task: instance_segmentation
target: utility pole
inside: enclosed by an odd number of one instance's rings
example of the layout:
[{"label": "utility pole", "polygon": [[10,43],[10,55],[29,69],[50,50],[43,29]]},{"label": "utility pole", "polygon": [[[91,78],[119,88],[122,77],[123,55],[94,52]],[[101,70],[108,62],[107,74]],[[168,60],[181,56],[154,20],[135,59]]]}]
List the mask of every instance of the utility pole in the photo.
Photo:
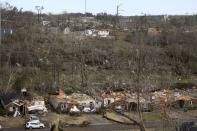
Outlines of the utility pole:
[{"label": "utility pole", "polygon": [[85,8],[84,12],[85,20],[83,22],[83,26],[85,30],[86,33],[86,27],[87,17],[86,12],[87,14],[87,0],[85,0],[85,6],[84,4]]},{"label": "utility pole", "polygon": [[42,13],[42,10],[45,8],[42,6],[35,6],[36,11],[37,9],[38,15],[38,22],[40,22],[40,18]]},{"label": "utility pole", "polygon": [[116,32],[117,27],[119,22],[119,16],[121,11],[124,11],[119,8],[123,5],[121,4],[117,4],[116,9],[116,14],[115,18],[114,27],[113,26],[114,30],[114,35],[116,40],[117,39]]},{"label": "utility pole", "polygon": [[120,9],[120,8],[122,5],[123,4],[118,4],[116,8],[116,14],[115,27],[116,27],[119,22],[119,16],[121,11],[125,11]]},{"label": "utility pole", "polygon": [[[2,8],[2,3],[0,3],[0,29],[1,27],[1,23],[2,21],[1,14],[2,10],[1,12]],[[1,35],[3,34],[0,34],[0,46],[1,44]],[[2,33],[2,32],[1,31],[1,33]]]},{"label": "utility pole", "polygon": [[121,5],[120,3],[118,6],[117,4],[117,11],[116,16],[119,16],[121,10],[119,9]]},{"label": "utility pole", "polygon": [[87,0],[85,0],[85,16],[87,12]]}]

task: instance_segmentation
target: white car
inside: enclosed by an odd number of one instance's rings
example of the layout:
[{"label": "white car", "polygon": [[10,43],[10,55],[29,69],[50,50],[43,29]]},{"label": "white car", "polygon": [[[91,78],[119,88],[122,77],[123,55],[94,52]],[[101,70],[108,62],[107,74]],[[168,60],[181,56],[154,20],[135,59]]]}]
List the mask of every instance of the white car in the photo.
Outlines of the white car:
[{"label": "white car", "polygon": [[84,109],[82,111],[86,113],[95,112],[97,110],[93,109],[91,111],[90,107],[84,107]]},{"label": "white car", "polygon": [[29,117],[29,121],[38,120],[39,120],[39,117],[33,115]]},{"label": "white car", "polygon": [[70,113],[80,113],[80,110],[75,106],[74,106],[70,109]]},{"label": "white car", "polygon": [[117,112],[123,112],[125,110],[121,107],[123,106],[116,106],[115,109]]},{"label": "white car", "polygon": [[92,112],[90,111],[92,110],[88,107],[84,107],[84,109],[82,111],[86,113]]},{"label": "white car", "polygon": [[37,120],[32,120],[34,121],[30,121],[26,123],[26,128],[29,129],[36,129],[43,128],[46,126],[44,124]]}]

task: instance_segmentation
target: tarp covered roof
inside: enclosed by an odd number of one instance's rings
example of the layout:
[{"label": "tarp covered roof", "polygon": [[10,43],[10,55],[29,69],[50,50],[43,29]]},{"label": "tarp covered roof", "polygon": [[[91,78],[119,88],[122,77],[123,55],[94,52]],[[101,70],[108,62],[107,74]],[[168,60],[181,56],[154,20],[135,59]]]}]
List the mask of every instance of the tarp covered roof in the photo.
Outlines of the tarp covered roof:
[{"label": "tarp covered roof", "polygon": [[11,91],[9,92],[4,95],[0,97],[1,100],[5,106],[9,104],[11,102],[12,102],[13,99],[16,99],[17,95],[18,95],[16,91]]}]

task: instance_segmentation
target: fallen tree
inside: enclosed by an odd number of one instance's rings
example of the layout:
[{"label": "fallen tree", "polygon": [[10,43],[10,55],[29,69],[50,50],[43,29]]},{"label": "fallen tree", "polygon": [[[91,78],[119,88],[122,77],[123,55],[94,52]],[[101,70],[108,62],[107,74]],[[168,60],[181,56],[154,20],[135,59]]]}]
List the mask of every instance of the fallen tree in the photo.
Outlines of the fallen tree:
[{"label": "fallen tree", "polygon": [[139,121],[136,120],[125,114],[121,112],[119,112],[115,110],[113,110],[114,114],[115,112],[116,114],[121,116],[129,120],[131,122],[125,122],[114,119],[113,118],[109,118],[106,114],[106,112],[104,112],[103,117],[104,117],[109,120],[122,124],[129,125],[134,125],[138,126],[141,131],[146,131],[146,129],[143,124]]}]

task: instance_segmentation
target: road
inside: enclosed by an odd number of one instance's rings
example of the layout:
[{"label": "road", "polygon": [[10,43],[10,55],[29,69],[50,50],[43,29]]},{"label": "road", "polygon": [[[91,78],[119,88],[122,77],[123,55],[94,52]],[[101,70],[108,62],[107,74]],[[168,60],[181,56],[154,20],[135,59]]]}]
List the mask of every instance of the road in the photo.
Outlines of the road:
[{"label": "road", "polygon": [[[3,128],[3,131],[28,131],[23,128]],[[35,129],[32,131],[50,131],[50,129],[48,128],[44,128],[46,129]]]},{"label": "road", "polygon": [[[116,131],[123,130],[127,130],[132,129],[137,127],[133,126],[123,125],[116,124],[113,124],[109,125],[91,125],[84,127],[68,127],[64,128],[64,131]],[[19,128],[7,128],[2,131],[26,131],[25,129]],[[32,130],[35,131],[50,131],[50,129],[34,129],[36,130]]]},{"label": "road", "polygon": [[[86,126],[88,127],[68,127],[64,128],[64,131],[125,131],[123,130],[128,131],[132,129],[137,129],[139,128],[135,125],[127,125],[119,124],[115,123],[117,124],[112,123],[114,124],[109,124],[101,125],[99,124],[95,125],[97,124]],[[157,122],[151,122],[145,123],[146,128],[161,128],[165,126],[165,124],[164,124],[159,121]]]},{"label": "road", "polygon": [[110,124],[106,125],[92,125],[85,127],[70,127],[64,128],[64,131],[114,131],[127,130],[136,128],[135,126],[131,125],[129,127],[129,125],[113,124]]},{"label": "road", "polygon": [[[139,128],[135,125],[126,125],[115,123],[98,123],[96,124],[92,124],[84,127],[78,126],[66,127],[65,126],[64,131],[127,131],[132,129],[136,129]],[[146,129],[147,128],[154,128],[154,129],[166,127],[171,127],[175,124],[172,122],[169,123],[171,124],[165,124],[164,122],[160,121],[155,121],[153,122],[145,122]],[[25,129],[23,128],[5,128],[4,131],[25,131]],[[37,129],[32,131],[50,131],[49,127],[44,129]],[[184,120],[181,122],[188,121],[193,121],[197,122],[197,119],[191,119],[189,120]]]},{"label": "road", "polygon": [[[138,128],[138,127],[134,125],[130,125],[116,124],[112,123],[112,124],[107,123],[109,124],[94,124],[83,127],[77,126],[70,127],[66,127],[65,126],[64,131],[120,131],[134,129]],[[157,128],[162,126],[161,123],[162,122],[155,123],[156,122],[152,123],[147,123],[146,127],[147,126],[149,128]],[[5,128],[4,131],[25,131],[25,129],[21,128]],[[47,129],[38,129],[32,131],[49,131],[49,128],[45,128]]]}]

